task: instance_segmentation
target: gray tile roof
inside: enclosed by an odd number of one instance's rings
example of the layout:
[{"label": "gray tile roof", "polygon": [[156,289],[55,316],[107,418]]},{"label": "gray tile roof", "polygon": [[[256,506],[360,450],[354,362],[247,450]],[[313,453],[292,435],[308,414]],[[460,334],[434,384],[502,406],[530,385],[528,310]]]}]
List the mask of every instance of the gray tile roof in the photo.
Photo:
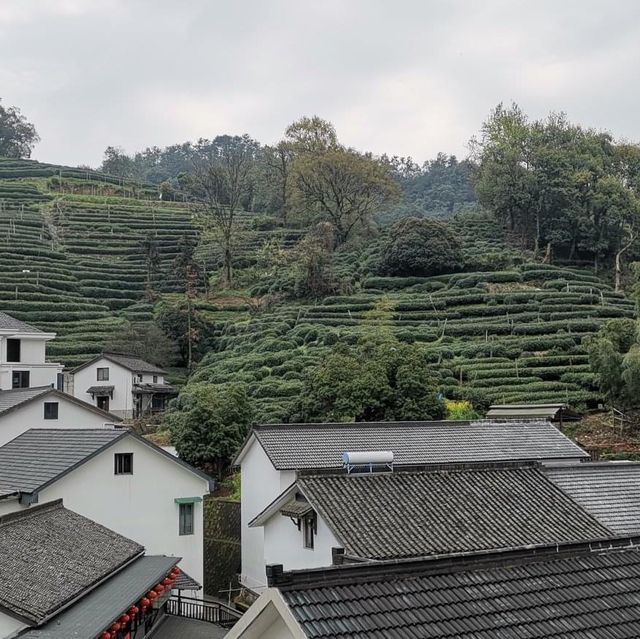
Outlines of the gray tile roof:
[{"label": "gray tile roof", "polygon": [[617,534],[640,534],[640,463],[599,462],[591,464],[581,464],[574,466],[550,468],[547,473],[548,477],[568,495],[605,525]]},{"label": "gray tile roof", "polygon": [[333,531],[344,546],[346,554],[371,559],[387,559],[549,544],[556,542],[583,541],[611,536],[611,531],[576,504],[535,467],[515,468],[382,473],[369,475],[317,475],[300,477],[297,481],[298,488]]},{"label": "gray tile roof", "polygon": [[111,360],[136,373],[165,374],[165,371],[161,368],[150,363],[142,359],[124,354],[111,352],[104,352],[103,356]]},{"label": "gray tile roof", "polygon": [[35,387],[0,391],[0,415],[8,411],[13,409],[22,404],[28,402],[37,397],[48,393],[52,391],[52,386],[43,386],[41,387]]},{"label": "gray tile roof", "polygon": [[315,639],[343,638],[372,639],[587,639],[637,639],[640,635],[640,607],[637,600],[640,587],[640,552],[636,549],[590,552],[588,547],[574,553],[558,554],[551,548],[546,553],[524,556],[487,557],[474,565],[467,556],[462,563],[450,559],[394,564],[383,562],[372,566],[354,565],[303,574],[283,573],[279,590],[293,615],[307,637]]},{"label": "gray tile roof", "polygon": [[342,453],[348,451],[392,450],[395,457],[395,464],[418,465],[473,462],[567,459],[588,458],[587,454],[550,423],[544,421],[501,423],[429,422],[350,423],[344,424],[294,424],[262,425],[255,428],[253,432],[277,470],[288,470],[322,468],[339,468],[342,464]]},{"label": "gray tile roof", "polygon": [[38,490],[51,481],[70,470],[118,439],[127,435],[129,431],[121,429],[65,429],[31,429],[17,437],[0,448],[0,496],[17,492],[30,493]]},{"label": "gray tile roof", "polygon": [[147,556],[136,560],[67,610],[63,612],[45,625],[30,630],[19,636],[30,639],[92,639],[99,636],[118,617],[125,612],[166,575],[179,560],[177,557]]},{"label": "gray tile roof", "polygon": [[17,319],[0,311],[0,330],[10,330],[18,332],[41,333],[41,330],[31,325]]},{"label": "gray tile roof", "polygon": [[143,552],[141,545],[65,508],[57,501],[0,517],[0,606],[36,624],[40,624],[68,602],[83,594],[97,583]]}]

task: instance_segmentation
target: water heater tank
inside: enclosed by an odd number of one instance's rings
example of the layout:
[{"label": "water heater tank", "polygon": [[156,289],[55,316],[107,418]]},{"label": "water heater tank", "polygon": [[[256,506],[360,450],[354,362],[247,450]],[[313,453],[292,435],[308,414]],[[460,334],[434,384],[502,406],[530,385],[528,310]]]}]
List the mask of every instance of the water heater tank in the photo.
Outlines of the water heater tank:
[{"label": "water heater tank", "polygon": [[378,465],[388,465],[393,464],[394,459],[394,455],[392,451],[359,451],[357,452],[344,452],[342,456],[342,461],[345,466]]}]

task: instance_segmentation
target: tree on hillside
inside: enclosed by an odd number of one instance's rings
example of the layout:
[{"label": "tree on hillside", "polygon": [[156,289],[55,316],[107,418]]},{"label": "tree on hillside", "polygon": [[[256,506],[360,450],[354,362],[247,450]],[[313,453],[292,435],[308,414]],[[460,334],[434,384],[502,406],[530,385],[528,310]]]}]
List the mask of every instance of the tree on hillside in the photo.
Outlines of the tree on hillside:
[{"label": "tree on hillside", "polygon": [[323,153],[339,146],[335,128],[332,123],[317,116],[308,117],[304,116],[287,127],[283,141],[286,147],[296,156],[306,154],[314,154]]},{"label": "tree on hillside", "polygon": [[291,184],[291,171],[293,159],[293,153],[291,145],[282,140],[276,146],[263,148],[260,156],[263,178],[262,188],[269,196],[270,203],[277,211],[282,220],[283,224],[287,225],[290,206]]},{"label": "tree on hillside", "polygon": [[608,404],[623,411],[640,406],[640,343],[638,339],[638,326],[636,321],[631,319],[614,319],[605,323],[598,333],[585,338],[585,344],[588,351],[591,368],[597,375],[600,388]]},{"label": "tree on hillside", "polygon": [[389,231],[387,238],[383,245],[380,270],[383,275],[400,276],[427,276],[458,271],[463,267],[462,248],[454,233],[446,223],[430,219],[406,218],[395,223]]},{"label": "tree on hillside", "polygon": [[0,157],[17,158],[29,158],[33,148],[40,140],[34,125],[30,123],[17,107],[4,107],[0,103]]},{"label": "tree on hillside", "polygon": [[130,179],[135,177],[135,167],[133,161],[121,147],[108,146],[105,150],[102,163],[99,170],[109,175],[120,177],[124,179]]},{"label": "tree on hillside", "polygon": [[192,383],[183,390],[166,413],[164,422],[170,430],[172,442],[181,459],[220,478],[243,441],[252,423],[254,412],[244,386],[237,384],[218,386],[205,383]]},{"label": "tree on hillside", "polygon": [[198,203],[198,209],[206,229],[213,231],[213,238],[221,245],[223,266],[223,284],[229,287],[233,284],[234,239],[237,232],[237,216],[250,197],[253,184],[253,174],[254,164],[259,147],[258,143],[247,135],[239,136],[217,136],[213,141],[200,140],[197,146],[197,152],[194,164],[192,187],[192,195]]},{"label": "tree on hillside", "polygon": [[391,176],[387,166],[382,162],[368,155],[364,155],[352,150],[341,148],[330,148],[325,151],[300,155],[296,158],[294,166],[294,180],[297,202],[300,209],[332,224],[336,231],[336,238],[338,245],[345,243],[356,230],[365,228],[370,224],[373,214],[384,206],[398,199],[399,195],[399,188]]},{"label": "tree on hillside", "polygon": [[178,350],[177,346],[160,327],[153,323],[129,323],[125,329],[113,336],[105,346],[105,350],[129,354],[140,358],[162,367],[171,366],[175,364],[178,358]]}]

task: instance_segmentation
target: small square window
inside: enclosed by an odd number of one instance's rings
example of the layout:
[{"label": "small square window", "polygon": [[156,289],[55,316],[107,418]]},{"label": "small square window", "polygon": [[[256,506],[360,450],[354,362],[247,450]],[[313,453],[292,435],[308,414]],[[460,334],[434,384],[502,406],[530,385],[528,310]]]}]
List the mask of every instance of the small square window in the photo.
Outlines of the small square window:
[{"label": "small square window", "polygon": [[316,530],[316,524],[315,517],[311,516],[308,516],[303,519],[303,522],[304,548],[310,549],[314,549],[314,537]]},{"label": "small square window", "polygon": [[57,402],[44,402],[44,420],[58,420],[59,403]]},{"label": "small square window", "polygon": [[109,370],[108,366],[103,368],[97,368],[97,381],[108,381],[109,379]]},{"label": "small square window", "polygon": [[23,388],[30,388],[30,371],[18,371],[14,370],[12,373],[12,389]]},{"label": "small square window", "polygon": [[183,503],[179,505],[179,535],[183,536],[186,535],[194,535],[194,503]]},{"label": "small square window", "polygon": [[7,346],[6,361],[15,363],[16,362],[20,362],[21,358],[21,339],[7,339]]},{"label": "small square window", "polygon": [[133,474],[133,453],[116,453],[114,457],[115,462],[114,475]]}]

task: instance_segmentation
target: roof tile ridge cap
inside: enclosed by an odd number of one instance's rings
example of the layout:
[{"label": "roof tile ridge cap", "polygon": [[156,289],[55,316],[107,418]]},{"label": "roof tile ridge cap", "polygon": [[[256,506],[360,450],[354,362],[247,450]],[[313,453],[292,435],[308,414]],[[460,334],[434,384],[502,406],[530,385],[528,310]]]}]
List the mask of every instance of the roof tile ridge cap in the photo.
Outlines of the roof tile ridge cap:
[{"label": "roof tile ridge cap", "polygon": [[0,516],[0,528],[16,522],[26,520],[40,515],[46,512],[65,509],[62,498],[55,500],[35,505],[23,510],[16,511]]},{"label": "roof tile ridge cap", "polygon": [[386,426],[408,426],[412,425],[417,426],[452,425],[471,425],[470,420],[406,420],[404,421],[367,421],[345,422],[294,422],[288,423],[284,422],[270,423],[259,423],[254,425],[254,429],[273,428],[315,427],[315,428],[348,427],[356,426],[361,427]]}]

